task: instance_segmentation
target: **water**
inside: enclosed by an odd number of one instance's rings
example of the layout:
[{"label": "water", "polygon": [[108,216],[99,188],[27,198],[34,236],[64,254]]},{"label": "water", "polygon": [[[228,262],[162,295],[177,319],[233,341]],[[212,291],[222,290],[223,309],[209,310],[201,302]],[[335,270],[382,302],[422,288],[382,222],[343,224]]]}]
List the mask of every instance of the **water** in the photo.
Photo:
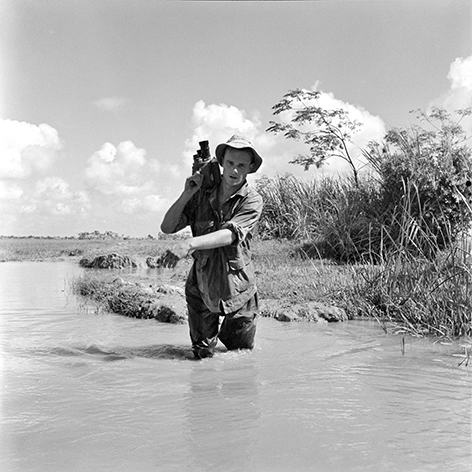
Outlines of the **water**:
[{"label": "water", "polygon": [[82,269],[67,262],[0,263],[0,314],[1,392],[0,468],[3,472],[174,471],[236,471],[241,472],[330,471],[471,471],[471,368],[460,361],[461,344],[444,345],[421,339],[407,339],[403,354],[400,336],[386,336],[376,324],[361,322],[337,324],[284,324],[266,318],[259,321],[256,349],[252,352],[228,353],[222,347],[213,359],[192,361],[186,326],[161,324],[151,320],[137,320],[111,314],[97,314],[93,309],[81,306],[70,293],[69,280]]}]

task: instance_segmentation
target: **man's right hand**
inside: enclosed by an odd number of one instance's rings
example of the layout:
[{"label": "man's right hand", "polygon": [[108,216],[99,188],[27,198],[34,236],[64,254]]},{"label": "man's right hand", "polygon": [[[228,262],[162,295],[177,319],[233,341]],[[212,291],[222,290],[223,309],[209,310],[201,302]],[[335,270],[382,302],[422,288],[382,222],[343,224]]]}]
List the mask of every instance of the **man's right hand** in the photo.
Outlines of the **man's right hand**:
[{"label": "man's right hand", "polygon": [[201,187],[203,182],[203,175],[198,172],[197,172],[192,175],[186,179],[185,185],[184,192],[189,194],[192,195],[196,193]]},{"label": "man's right hand", "polygon": [[174,245],[170,250],[169,248],[161,258],[161,267],[168,268],[173,268],[177,265],[178,261],[186,257],[190,253],[190,249],[189,240],[184,240]]}]

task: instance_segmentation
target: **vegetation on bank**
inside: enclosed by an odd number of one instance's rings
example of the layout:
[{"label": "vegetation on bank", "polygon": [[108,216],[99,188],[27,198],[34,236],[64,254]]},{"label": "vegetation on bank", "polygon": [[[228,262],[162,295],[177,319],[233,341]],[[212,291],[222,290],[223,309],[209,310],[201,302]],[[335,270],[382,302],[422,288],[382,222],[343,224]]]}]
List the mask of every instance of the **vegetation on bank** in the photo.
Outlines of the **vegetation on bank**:
[{"label": "vegetation on bank", "polygon": [[[103,308],[108,311],[129,317],[143,319],[154,319],[161,322],[176,323],[185,323],[186,317],[183,293],[178,293],[178,288],[155,283],[134,282],[126,281],[121,277],[116,277],[116,271],[115,276],[111,279],[105,275],[97,273],[93,275],[87,274],[72,281],[72,288],[74,293],[93,301],[99,309]],[[165,300],[160,299],[164,294]]]},{"label": "vegetation on bank", "polygon": [[132,254],[140,258],[144,258],[148,256],[154,257],[160,254],[162,248],[169,247],[170,242],[165,240],[141,239],[99,239],[51,238],[0,238],[0,262],[15,261],[36,261],[56,259],[67,259],[71,257],[82,256],[93,258],[99,255],[114,252],[125,254]]},{"label": "vegetation on bank", "polygon": [[258,189],[265,201],[260,234],[262,238],[286,238],[296,241],[304,241],[300,249],[307,258],[326,259],[351,266],[354,277],[335,298],[353,314],[373,316],[383,323],[392,321],[401,324],[403,330],[416,334],[424,333],[453,337],[472,334],[472,277],[471,240],[472,208],[472,150],[467,144],[469,138],[460,125],[461,120],[472,113],[472,109],[458,110],[456,120],[442,109],[434,108],[428,113],[418,112],[420,125],[389,130],[383,143],[371,142],[363,154],[367,168],[360,172],[350,154],[348,144],[359,126],[340,110],[328,112],[312,104],[318,92],[296,90],[289,93],[274,108],[276,114],[289,111],[292,120],[282,123],[273,123],[269,131],[284,134],[286,138],[300,140],[309,146],[309,154],[293,159],[296,164],[319,167],[328,158],[337,157],[347,161],[352,170],[352,177],[301,180],[289,175],[258,181]]},{"label": "vegetation on bank", "polygon": [[[254,256],[261,298],[298,303],[320,301],[343,308],[350,318],[369,316],[377,319],[387,331],[391,325],[395,330],[418,335],[431,335],[453,338],[472,335],[472,267],[471,244],[472,206],[472,150],[467,144],[469,138],[460,125],[461,120],[472,113],[472,109],[459,110],[457,120],[440,108],[419,115],[421,125],[390,130],[382,143],[372,142],[363,152],[366,169],[358,169],[347,145],[361,124],[354,122],[341,110],[327,111],[303,101],[316,99],[316,92],[292,91],[275,108],[276,113],[291,112],[291,123],[272,123],[269,131],[283,134],[289,139],[301,140],[310,147],[310,152],[293,160],[295,164],[318,167],[331,157],[343,158],[352,169],[352,177],[301,180],[290,175],[258,179],[257,186],[264,200],[264,209],[254,247]],[[100,254],[114,252],[135,258],[159,257],[173,242],[149,237],[145,240],[118,239],[42,240],[38,243],[22,240],[0,240],[0,261],[81,256],[92,258]],[[100,283],[110,284],[86,276],[79,292],[102,299]],[[138,291],[127,290],[119,292],[114,303],[122,303],[127,297],[141,302]],[[188,265],[182,260],[173,274],[180,282],[184,280]]]},{"label": "vegetation on bank", "polygon": [[[400,264],[395,271],[391,265],[355,264],[337,264],[329,260],[310,257],[311,246],[294,241],[273,239],[265,240],[258,238],[253,242],[254,258],[260,297],[264,306],[264,299],[297,304],[313,301],[317,301],[344,309],[349,319],[369,317],[377,320],[386,331],[447,337],[471,336],[471,292],[470,263],[459,260],[467,254],[458,250],[442,260],[442,266],[437,262],[412,260],[411,265]],[[106,309],[141,318],[158,318],[165,314],[160,308],[146,305],[150,297],[148,289],[167,283],[182,288],[192,260],[188,259],[180,262],[175,269],[141,270],[114,270],[94,269],[86,270],[82,276],[73,281],[75,292],[94,300]],[[97,245],[89,242],[77,247],[75,241],[55,241],[53,245],[45,245],[43,240],[30,240],[27,253],[24,247],[19,246],[22,255],[41,256],[38,260],[58,259],[67,259],[78,263],[83,256],[90,257],[115,251],[140,261],[143,267],[148,256],[158,257],[171,245],[173,241],[157,241],[130,240],[118,246],[110,241]],[[63,255],[81,249],[83,254],[74,256]],[[13,251],[18,241],[9,241],[8,249]],[[2,240],[0,247],[2,251],[6,249]]]}]

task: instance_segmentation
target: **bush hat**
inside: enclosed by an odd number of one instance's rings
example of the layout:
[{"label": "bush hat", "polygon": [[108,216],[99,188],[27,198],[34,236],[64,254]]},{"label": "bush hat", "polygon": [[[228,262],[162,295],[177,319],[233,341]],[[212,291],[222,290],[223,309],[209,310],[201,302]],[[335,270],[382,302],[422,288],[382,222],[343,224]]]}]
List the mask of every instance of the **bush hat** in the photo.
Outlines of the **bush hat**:
[{"label": "bush hat", "polygon": [[262,163],[262,159],[255,149],[251,141],[244,137],[240,135],[234,135],[225,143],[219,144],[216,148],[216,157],[218,162],[222,167],[223,163],[223,157],[228,146],[235,149],[250,149],[253,154],[253,167],[249,173],[254,173],[258,170]]}]

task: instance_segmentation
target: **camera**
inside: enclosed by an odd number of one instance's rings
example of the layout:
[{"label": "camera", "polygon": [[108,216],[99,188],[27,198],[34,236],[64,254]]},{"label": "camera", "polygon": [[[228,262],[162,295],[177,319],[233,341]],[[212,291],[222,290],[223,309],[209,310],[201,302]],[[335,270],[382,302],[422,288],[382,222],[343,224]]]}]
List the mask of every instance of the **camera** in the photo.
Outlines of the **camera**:
[{"label": "camera", "polygon": [[199,148],[193,157],[192,174],[199,172],[201,173],[203,177],[202,188],[206,189],[211,188],[219,184],[221,180],[220,168],[216,158],[211,158],[209,146],[209,141],[201,141],[199,144]]}]

